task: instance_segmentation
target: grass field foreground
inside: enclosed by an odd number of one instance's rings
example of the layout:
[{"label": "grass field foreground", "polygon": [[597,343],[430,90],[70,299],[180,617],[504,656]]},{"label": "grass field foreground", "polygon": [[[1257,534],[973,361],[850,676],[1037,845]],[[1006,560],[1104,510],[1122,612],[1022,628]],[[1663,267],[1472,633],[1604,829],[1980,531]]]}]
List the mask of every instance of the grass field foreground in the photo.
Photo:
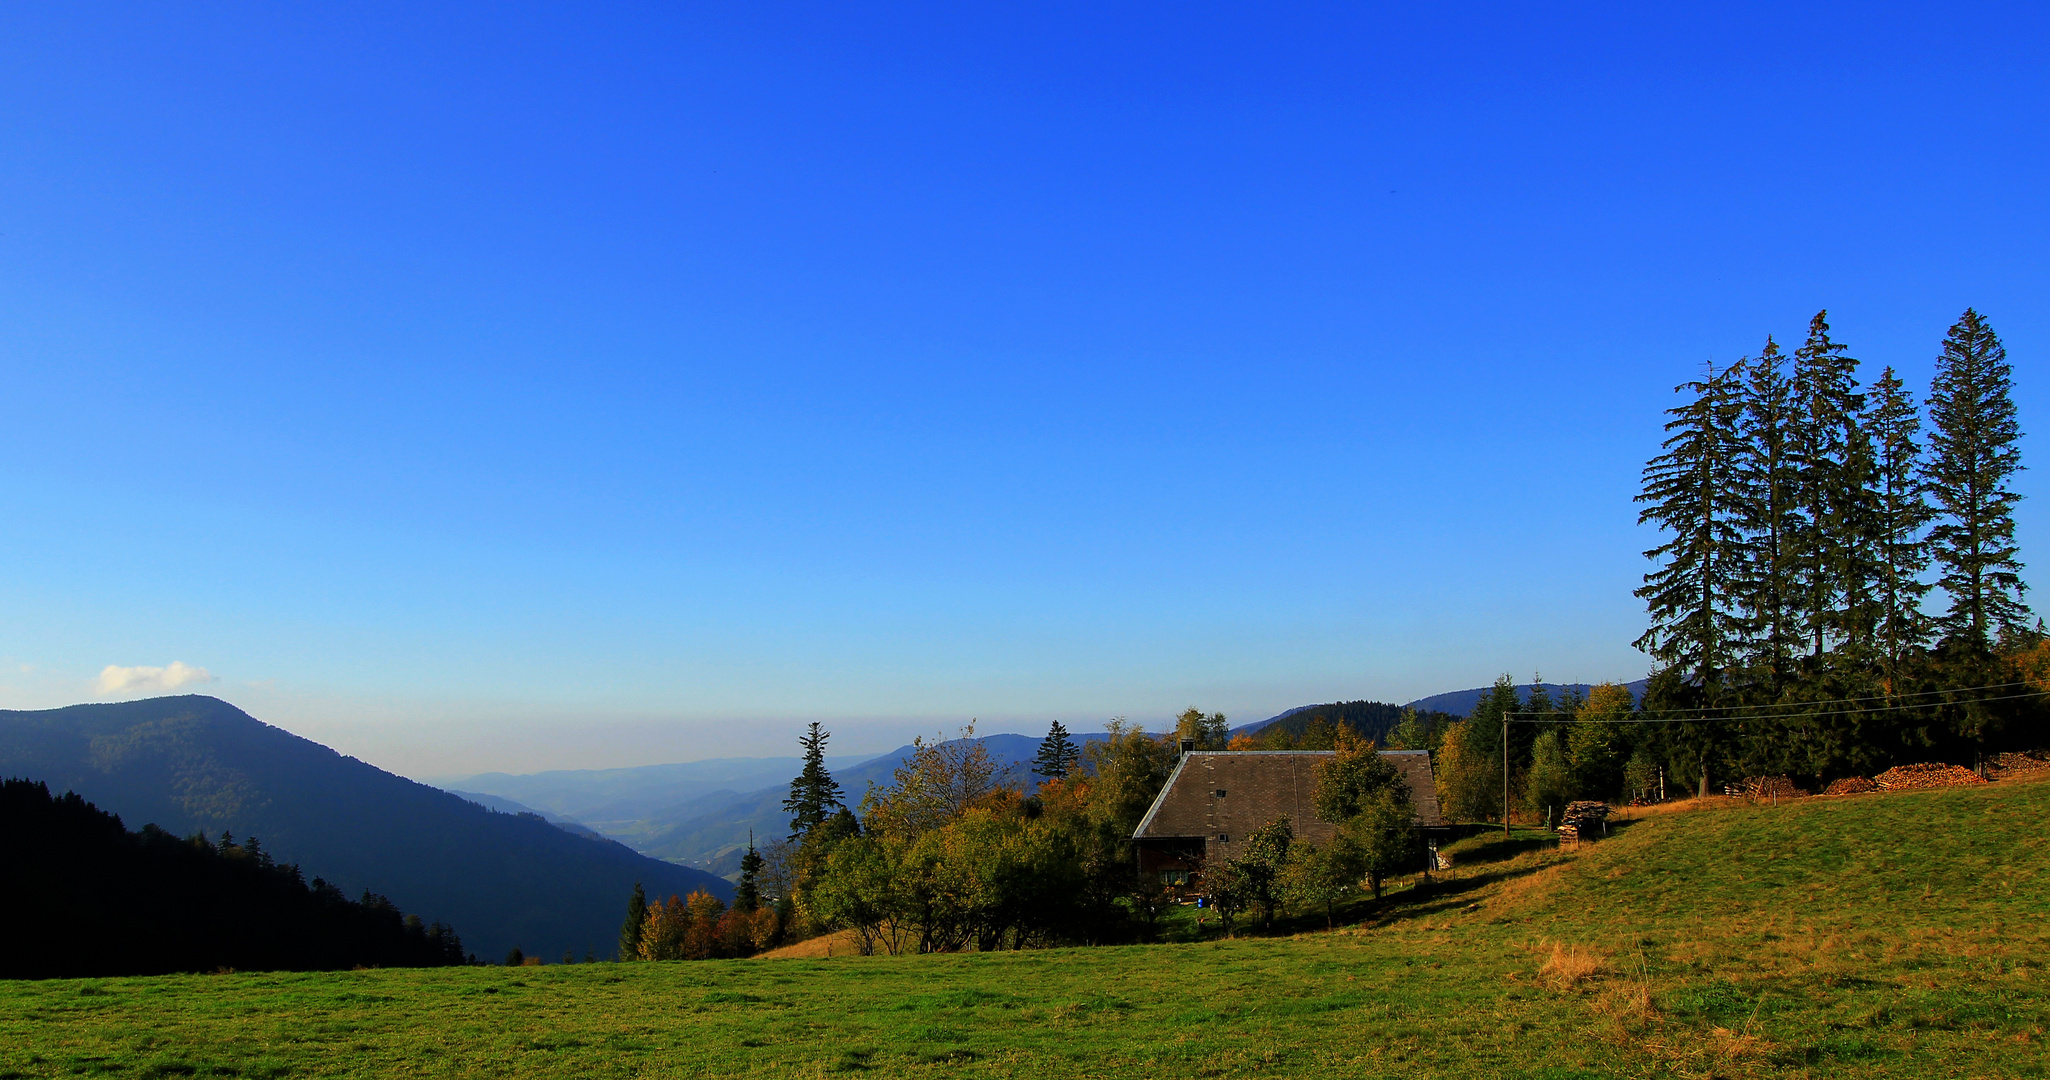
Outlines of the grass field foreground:
[{"label": "grass field foreground", "polygon": [[1333,932],[1150,946],[963,955],[0,982],[0,1076],[828,1076],[1490,1076],[2029,1077],[2050,1074],[2050,927],[2050,782],[2014,782],[1982,787],[1649,813],[1614,824],[1612,838],[1561,853],[1536,831],[1476,836],[1452,847],[1457,869],[1426,888],[1403,887],[1359,925]]}]

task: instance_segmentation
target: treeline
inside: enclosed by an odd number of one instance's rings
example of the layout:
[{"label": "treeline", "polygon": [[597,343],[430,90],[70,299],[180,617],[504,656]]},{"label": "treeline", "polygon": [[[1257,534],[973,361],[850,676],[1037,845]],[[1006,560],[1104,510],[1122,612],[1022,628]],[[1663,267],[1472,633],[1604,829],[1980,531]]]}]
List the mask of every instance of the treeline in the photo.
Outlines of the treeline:
[{"label": "treeline", "polygon": [[699,895],[652,905],[636,894],[622,930],[621,958],[656,960],[737,955],[847,929],[863,952],[931,952],[1138,940],[1146,937],[1167,898],[1137,887],[1128,839],[1176,760],[1174,739],[1112,720],[1109,737],[1079,749],[1058,726],[1040,755],[1038,792],[1028,795],[999,784],[999,767],[968,727],[955,742],[914,741],[913,753],[888,784],[872,788],[853,808],[823,763],[827,733],[814,724],[802,740],[806,762],[784,807],[791,815],[790,834],[770,845],[744,873],[734,908],[722,911],[715,898]]},{"label": "treeline", "polygon": [[[1921,403],[1890,366],[1868,385],[1820,312],[1791,356],[1769,337],[1759,353],[1676,388],[1686,399],[1670,411],[1662,451],[1645,466],[1641,519],[1666,533],[1638,595],[1646,601],[1650,624],[1636,643],[1657,665],[1641,702],[1617,685],[1555,702],[1537,685],[1522,695],[1505,675],[1463,722],[1433,724],[1419,745],[1433,749],[1445,813],[1468,818],[1547,812],[1574,798],[1643,798],[1659,790],[1709,792],[1719,779],[1785,774],[1812,785],[1919,760],[1970,764],[1987,752],[2040,747],[2050,740],[2050,642],[2026,606],[2013,513],[2020,433],[2006,351],[1985,318],[1969,309],[1944,336],[1929,393]],[[1502,798],[1503,754],[1511,764],[1509,805]]]},{"label": "treeline", "polygon": [[623,961],[659,961],[748,957],[783,942],[788,905],[763,904],[759,888],[764,859],[751,843],[741,862],[741,878],[732,907],[703,890],[651,904],[641,884],[634,887],[622,927],[616,958]]},{"label": "treeline", "polygon": [[1671,725],[1657,723],[1623,685],[1597,684],[1584,696],[1570,690],[1555,698],[1538,678],[1521,689],[1503,674],[1463,720],[1434,716],[1403,727],[1391,738],[1391,748],[1431,750],[1441,811],[1449,819],[1500,820],[1504,812],[1503,736],[1506,716],[1510,765],[1507,812],[1533,820],[1555,821],[1567,803],[1580,799],[1629,802],[1655,800],[1667,783],[1675,790],[1698,775],[1699,759]]},{"label": "treeline", "polygon": [[[784,806],[791,815],[791,833],[758,856],[751,847],[733,908],[701,893],[653,904],[636,888],[621,932],[620,959],[659,960],[740,956],[830,932],[847,932],[862,953],[954,952],[1145,941],[1156,937],[1161,914],[1179,898],[1162,883],[1138,878],[1130,837],[1171,773],[1184,740],[1201,749],[1253,748],[1247,735],[1230,739],[1223,715],[1189,709],[1172,732],[1154,734],[1121,719],[1108,722],[1108,737],[1079,748],[1058,722],[1049,730],[1032,767],[1040,782],[1030,794],[1000,784],[997,764],[968,727],[953,741],[914,740],[913,752],[887,785],[875,786],[853,807],[823,764],[827,734],[815,723],[802,739],[806,762]],[[1384,878],[1423,866],[1408,788],[1393,767],[1349,727],[1315,720],[1298,735],[1276,730],[1268,739],[1295,749],[1337,749],[1338,757],[1319,776],[1318,813],[1341,825],[1337,839],[1321,848],[1296,842],[1288,820],[1270,823],[1240,857],[1208,871],[1204,890],[1227,931],[1247,912],[1265,923],[1286,907],[1323,912],[1367,889],[1378,895]],[[1401,719],[1419,739],[1424,729],[1410,713]]]},{"label": "treeline", "polygon": [[7,838],[8,887],[0,892],[0,920],[17,931],[7,949],[0,951],[0,977],[29,978],[131,975],[219,970],[303,970],[438,966],[469,962],[454,928],[403,914],[386,899],[367,892],[356,901],[317,877],[309,885],[296,865],[276,863],[255,839],[176,837],[149,824],[137,833],[73,792],[53,798],[42,781],[0,780],[0,834]]},{"label": "treeline", "polygon": [[1669,411],[1668,438],[1644,471],[1642,520],[1665,529],[1669,539],[1646,554],[1658,563],[1639,590],[1651,620],[1637,644],[1660,665],[1643,703],[1647,713],[1675,723],[1669,741],[1702,771],[1781,772],[1820,778],[1872,771],[1904,758],[1955,757],[2042,740],[2043,634],[2025,604],[2013,513],[2020,433],[2005,348],[1983,316],[1968,309],[1943,338],[1925,405],[1890,366],[1868,385],[1859,382],[1859,366],[1819,312],[1790,358],[1769,337],[1760,353],[1678,388],[1689,399]]}]

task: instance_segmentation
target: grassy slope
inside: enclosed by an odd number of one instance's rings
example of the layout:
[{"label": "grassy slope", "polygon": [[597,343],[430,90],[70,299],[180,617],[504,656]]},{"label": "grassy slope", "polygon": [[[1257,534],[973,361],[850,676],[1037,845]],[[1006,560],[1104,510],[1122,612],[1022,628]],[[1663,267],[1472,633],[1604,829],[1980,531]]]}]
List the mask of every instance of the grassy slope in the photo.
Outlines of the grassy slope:
[{"label": "grassy slope", "polygon": [[0,984],[0,1076],[82,1074],[665,1076],[974,1075],[1113,1076],[2021,1076],[2043,1075],[2050,1021],[2049,782],[1651,815],[1574,854],[1551,851],[1530,834],[1458,844],[1459,869],[1434,891],[1402,891],[1356,931],[1146,947],[963,956],[189,977]]}]

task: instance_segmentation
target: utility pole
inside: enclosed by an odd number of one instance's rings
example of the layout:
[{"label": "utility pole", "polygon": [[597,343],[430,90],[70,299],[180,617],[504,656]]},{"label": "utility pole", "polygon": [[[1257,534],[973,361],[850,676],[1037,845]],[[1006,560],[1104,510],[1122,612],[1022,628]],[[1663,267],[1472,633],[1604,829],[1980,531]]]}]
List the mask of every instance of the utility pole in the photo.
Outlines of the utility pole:
[{"label": "utility pole", "polygon": [[1510,753],[1509,732],[1509,714],[1506,710],[1503,714],[1501,748],[1503,767],[1502,806],[1503,822],[1503,831],[1505,840],[1510,836],[1509,814],[1509,757]]}]

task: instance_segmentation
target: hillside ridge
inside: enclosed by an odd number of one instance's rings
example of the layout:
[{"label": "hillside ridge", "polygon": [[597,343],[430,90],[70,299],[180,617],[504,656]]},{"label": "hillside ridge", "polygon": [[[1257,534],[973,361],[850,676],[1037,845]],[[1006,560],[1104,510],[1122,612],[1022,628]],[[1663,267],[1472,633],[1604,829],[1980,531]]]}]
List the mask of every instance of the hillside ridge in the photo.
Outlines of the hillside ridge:
[{"label": "hillside ridge", "polygon": [[497,813],[453,794],[408,780],[268,724],[215,697],[190,695],[35,711],[0,711],[0,776],[41,780],[54,792],[73,791],[135,827],[150,823],[175,834],[257,836],[273,856],[333,882],[352,895],[367,889],[388,896],[403,910],[453,924],[471,950],[488,957],[515,946],[544,955],[610,951],[626,897],[637,879],[653,894],[705,890],[730,898],[732,886],[711,874],[645,857],[616,841],[575,836],[535,816]]}]

